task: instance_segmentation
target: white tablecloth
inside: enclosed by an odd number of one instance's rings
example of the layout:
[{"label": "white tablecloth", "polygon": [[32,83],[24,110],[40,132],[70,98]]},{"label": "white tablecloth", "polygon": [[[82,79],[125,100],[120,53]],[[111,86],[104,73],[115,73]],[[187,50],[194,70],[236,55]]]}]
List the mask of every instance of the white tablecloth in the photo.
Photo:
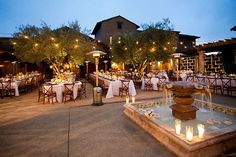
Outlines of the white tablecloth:
[{"label": "white tablecloth", "polygon": [[[109,86],[106,96],[106,98],[111,98],[115,96],[118,96],[119,94],[119,88],[122,87],[122,82],[120,80],[110,81],[106,80],[109,82]],[[129,95],[134,96],[136,95],[136,90],[134,84],[132,80],[130,80],[129,85]]]},{"label": "white tablecloth", "polygon": [[[63,98],[63,92],[65,88],[63,83],[59,84],[53,85],[53,89],[56,93],[57,100],[60,104],[62,102]],[[78,95],[78,89],[82,87],[81,86],[82,83],[78,81],[78,82],[75,83],[73,90],[73,98],[76,99]],[[49,85],[46,85],[44,86],[46,89],[50,87]]]}]

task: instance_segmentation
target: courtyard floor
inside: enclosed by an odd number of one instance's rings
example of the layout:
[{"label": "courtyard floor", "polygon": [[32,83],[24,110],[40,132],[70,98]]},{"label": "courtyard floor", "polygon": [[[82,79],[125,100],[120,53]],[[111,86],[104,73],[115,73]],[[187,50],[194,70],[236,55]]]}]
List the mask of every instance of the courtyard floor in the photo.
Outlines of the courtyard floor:
[{"label": "courtyard floor", "polygon": [[[8,97],[0,100],[0,156],[3,157],[88,157],[155,157],[172,157],[176,156],[164,146],[152,137],[123,114],[125,98],[117,97],[109,99],[103,98],[104,106],[91,106],[92,102],[92,86],[88,84],[87,89],[87,98],[78,99],[74,102],[72,101],[65,103],[56,103],[52,104],[48,103],[37,102],[37,90],[30,93],[24,94],[18,97]],[[155,99],[162,96],[162,92],[154,91],[144,91],[137,89],[136,101],[147,101]],[[213,95],[213,102],[236,108],[236,98],[231,97],[217,96]]]}]

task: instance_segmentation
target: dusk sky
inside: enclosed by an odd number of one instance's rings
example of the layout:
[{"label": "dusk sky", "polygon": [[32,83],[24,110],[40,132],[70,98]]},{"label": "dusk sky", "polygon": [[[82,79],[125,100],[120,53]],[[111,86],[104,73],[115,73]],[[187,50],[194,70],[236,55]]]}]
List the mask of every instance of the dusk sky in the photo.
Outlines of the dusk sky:
[{"label": "dusk sky", "polygon": [[67,25],[69,22],[77,20],[82,27],[92,30],[97,22],[115,16],[120,15],[139,25],[146,23],[147,24],[154,23],[160,21],[164,18],[169,18],[176,31],[179,31],[183,34],[188,34],[202,37],[198,41],[198,43],[222,40],[228,38],[236,37],[236,31],[230,31],[230,28],[236,25],[236,0],[144,0],[146,1],[140,0],[0,0],[0,36],[10,36],[15,32],[20,25],[25,25],[27,24],[39,26],[44,21],[53,28],[57,28],[64,24]]}]

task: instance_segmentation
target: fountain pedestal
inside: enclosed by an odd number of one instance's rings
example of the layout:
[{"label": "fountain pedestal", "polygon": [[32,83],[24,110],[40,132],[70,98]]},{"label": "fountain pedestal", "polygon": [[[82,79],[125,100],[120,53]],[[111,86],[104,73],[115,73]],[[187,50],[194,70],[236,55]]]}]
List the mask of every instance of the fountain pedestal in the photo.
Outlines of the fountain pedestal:
[{"label": "fountain pedestal", "polygon": [[175,103],[175,104],[169,107],[172,109],[172,115],[177,118],[183,120],[188,120],[195,119],[196,117],[196,112],[198,109],[194,106],[192,106],[193,101],[194,103],[194,97],[193,99],[192,94],[196,91],[194,83],[182,81],[177,81],[172,84],[171,88],[168,88],[173,91],[174,98],[173,99]]}]

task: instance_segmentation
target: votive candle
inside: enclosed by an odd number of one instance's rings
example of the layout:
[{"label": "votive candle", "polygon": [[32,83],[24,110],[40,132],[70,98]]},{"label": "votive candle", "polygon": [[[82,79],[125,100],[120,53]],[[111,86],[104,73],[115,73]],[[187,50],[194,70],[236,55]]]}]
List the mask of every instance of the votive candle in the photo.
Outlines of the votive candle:
[{"label": "votive candle", "polygon": [[175,131],[177,135],[180,135],[181,127],[181,120],[177,119],[175,121]]},{"label": "votive candle", "polygon": [[129,97],[127,95],[126,100],[126,104],[130,103],[129,102]]},{"label": "votive candle", "polygon": [[132,103],[135,103],[135,98],[136,97],[132,96]]},{"label": "votive candle", "polygon": [[193,127],[189,126],[186,126],[186,137],[187,141],[192,141],[193,137]]},{"label": "votive candle", "polygon": [[203,138],[204,136],[205,129],[203,124],[199,124],[197,125],[198,131],[198,136],[199,138]]}]

